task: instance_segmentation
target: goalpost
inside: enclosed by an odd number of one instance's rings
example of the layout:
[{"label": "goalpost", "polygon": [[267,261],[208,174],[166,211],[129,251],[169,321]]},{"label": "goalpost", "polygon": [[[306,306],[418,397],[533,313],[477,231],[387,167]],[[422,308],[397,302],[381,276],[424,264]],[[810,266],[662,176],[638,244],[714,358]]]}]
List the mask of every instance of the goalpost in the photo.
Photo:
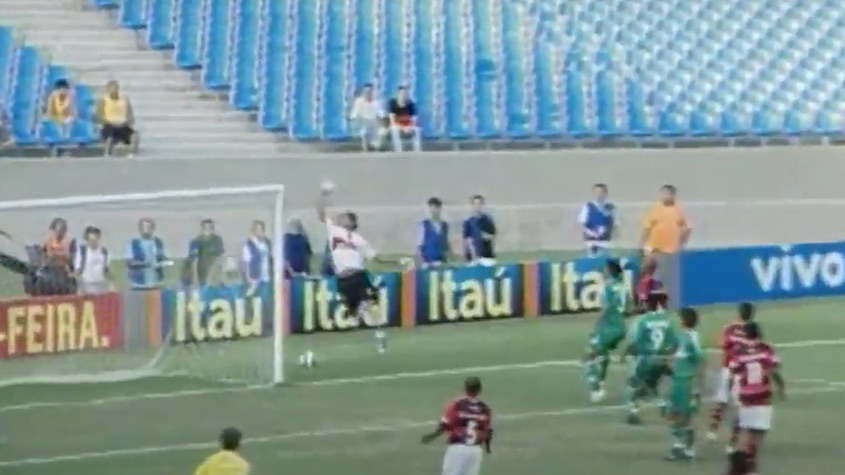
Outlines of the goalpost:
[{"label": "goalpost", "polygon": [[[284,381],[284,185],[259,186],[168,191],[0,202],[0,251],[5,255],[0,273],[0,386],[16,384],[126,381],[145,377],[181,376],[188,388],[193,378],[254,384],[276,384]],[[39,252],[55,235],[49,228],[59,219],[67,223],[67,235],[55,245],[56,252],[46,268],[37,264]],[[98,290],[80,284],[96,277],[100,257],[108,256],[108,283]],[[8,264],[16,259],[43,270],[35,278]],[[100,231],[100,247],[87,244],[86,237],[93,226]],[[52,285],[47,290],[31,283],[50,278],[67,287]],[[145,223],[154,223],[153,234],[140,232]],[[59,272],[68,262],[75,279]],[[253,236],[264,226],[266,241]],[[273,259],[263,259],[268,248]]]}]

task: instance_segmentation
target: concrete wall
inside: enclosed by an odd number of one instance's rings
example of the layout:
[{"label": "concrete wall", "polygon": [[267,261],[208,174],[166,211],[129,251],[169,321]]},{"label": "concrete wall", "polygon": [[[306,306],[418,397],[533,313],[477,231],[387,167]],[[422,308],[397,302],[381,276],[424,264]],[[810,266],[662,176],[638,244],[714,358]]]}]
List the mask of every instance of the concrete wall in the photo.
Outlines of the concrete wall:
[{"label": "concrete wall", "polygon": [[[12,161],[0,163],[0,200],[57,197],[81,194],[111,194],[168,189],[205,188],[274,183],[287,184],[289,209],[298,210],[311,205],[321,180],[328,177],[338,184],[336,205],[360,211],[364,231],[381,249],[406,250],[414,244],[413,226],[422,214],[422,202],[436,194],[449,204],[449,216],[457,222],[463,215],[468,195],[485,193],[498,216],[505,248],[559,248],[579,245],[573,219],[578,206],[588,195],[592,182],[607,182],[614,200],[623,205],[623,241],[636,242],[637,223],[660,184],[676,184],[696,227],[694,242],[699,245],[750,244],[835,239],[844,236],[845,193],[841,186],[845,173],[843,151],[834,147],[781,147],[773,148],[645,150],[590,150],[436,153],[416,155],[316,155],[262,159],[230,157],[203,157],[163,160],[79,160]],[[134,221],[142,215],[154,215],[179,248],[187,236],[193,235],[197,221],[208,215],[226,224],[227,239],[239,240],[252,217],[271,218],[272,200],[267,196],[240,200],[169,203],[147,203],[63,211],[77,227],[89,222],[101,223],[115,244],[134,232]],[[0,214],[0,227],[35,239],[59,209]],[[291,213],[311,217],[310,209]]]}]

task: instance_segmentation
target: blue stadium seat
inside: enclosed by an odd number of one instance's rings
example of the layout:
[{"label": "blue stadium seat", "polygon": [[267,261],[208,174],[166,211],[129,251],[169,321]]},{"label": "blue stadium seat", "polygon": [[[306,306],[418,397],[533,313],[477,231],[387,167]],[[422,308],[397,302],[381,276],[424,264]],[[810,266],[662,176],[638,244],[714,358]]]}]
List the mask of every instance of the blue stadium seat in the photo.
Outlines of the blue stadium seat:
[{"label": "blue stadium seat", "polygon": [[230,30],[236,20],[232,18],[238,0],[214,0],[206,4],[207,8],[204,25],[201,82],[207,89],[223,91],[229,89],[229,65],[230,55],[229,46]]},{"label": "blue stadium seat", "polygon": [[266,23],[262,31],[259,64],[259,109],[258,120],[261,127],[269,131],[277,132],[289,129],[289,80],[292,76],[288,67],[288,58],[286,49],[289,33],[292,27],[289,23],[288,11],[289,1],[296,7],[296,0],[278,0],[265,2],[263,13]]},{"label": "blue stadium seat", "polygon": [[177,5],[177,10],[175,32],[175,62],[178,67],[185,69],[194,69],[202,67],[202,56],[201,31],[204,13],[202,0],[178,0]]},{"label": "blue stadium seat", "polygon": [[295,138],[302,140],[311,140],[319,138],[318,133],[318,115],[324,111],[320,108],[319,69],[321,64],[320,35],[318,18],[324,16],[325,12],[324,7],[329,0],[312,0],[307,2],[298,1],[295,30],[296,36],[294,51],[295,70],[293,74],[292,114],[291,135]]},{"label": "blue stadium seat", "polygon": [[21,146],[29,146],[38,144],[37,130],[43,69],[44,69],[37,49],[29,46],[24,46],[17,49],[13,67],[11,90],[11,133],[14,143]]},{"label": "blue stadium seat", "polygon": [[13,32],[11,28],[0,26],[0,101],[5,98],[10,79],[11,68],[14,58],[15,45]]},{"label": "blue stadium seat", "polygon": [[116,9],[120,7],[120,0],[89,0],[92,5],[97,8],[102,9]]},{"label": "blue stadium seat", "polygon": [[234,29],[230,79],[232,83],[230,97],[230,104],[237,110],[248,111],[258,109],[258,95],[257,91],[258,83],[257,72],[259,64],[259,55],[261,4],[260,0],[235,0],[235,8],[236,12]]},{"label": "blue stadium seat", "polygon": [[147,19],[148,9],[147,0],[122,0],[119,5],[118,18],[118,23],[125,28],[134,29],[143,29],[147,27]]},{"label": "blue stadium seat", "polygon": [[[840,133],[845,104],[845,13],[838,0],[787,2],[780,0],[647,0],[615,3],[611,9],[606,0],[128,0],[121,2],[94,2],[99,6],[121,6],[120,21],[127,28],[148,28],[147,39],[153,49],[175,48],[176,65],[188,69],[200,68],[204,86],[228,93],[232,108],[257,111],[260,126],[271,131],[284,131],[301,140],[347,138],[350,132],[345,117],[355,89],[370,81],[382,99],[387,99],[400,84],[409,85],[419,110],[418,121],[425,137],[450,139],[630,137],[716,137],[824,134]],[[0,65],[4,39],[0,32]]]},{"label": "blue stadium seat", "polygon": [[174,39],[176,6],[180,3],[175,0],[149,0],[147,16],[148,21],[147,30],[147,42],[150,48],[158,50],[172,49],[174,46]]}]

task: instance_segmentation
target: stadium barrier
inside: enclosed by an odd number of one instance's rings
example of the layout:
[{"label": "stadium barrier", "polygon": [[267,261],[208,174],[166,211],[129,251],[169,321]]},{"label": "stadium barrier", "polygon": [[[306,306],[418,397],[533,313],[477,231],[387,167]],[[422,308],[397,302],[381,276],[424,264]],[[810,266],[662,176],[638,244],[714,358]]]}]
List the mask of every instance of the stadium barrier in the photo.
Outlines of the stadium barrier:
[{"label": "stadium barrier", "polygon": [[[404,272],[375,274],[374,279],[385,305],[379,321],[359,321],[347,318],[336,296],[334,279],[297,277],[286,283],[286,333],[300,333],[349,330],[380,325],[407,328],[424,325],[557,315],[575,315],[600,309],[603,259],[586,258],[562,262],[543,262],[408,270]],[[172,287],[155,291],[111,293],[94,297],[70,296],[0,301],[0,358],[161,345],[168,341],[174,344],[270,336],[272,330],[273,293],[269,283],[249,290],[240,285],[210,287],[195,291]],[[828,243],[808,243],[779,246],[762,246],[688,251],[679,255],[679,305],[698,305],[845,295],[845,241]],[[627,284],[632,287],[636,280],[640,262],[634,257],[622,259]]]}]

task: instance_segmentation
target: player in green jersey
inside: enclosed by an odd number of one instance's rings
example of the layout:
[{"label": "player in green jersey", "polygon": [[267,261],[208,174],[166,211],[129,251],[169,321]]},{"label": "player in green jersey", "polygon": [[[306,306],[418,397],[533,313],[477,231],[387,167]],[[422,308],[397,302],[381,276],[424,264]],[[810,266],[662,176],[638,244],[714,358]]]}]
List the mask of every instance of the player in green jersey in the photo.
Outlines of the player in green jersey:
[{"label": "player in green jersey", "polygon": [[626,334],[625,321],[629,299],[629,290],[624,280],[623,270],[618,261],[610,259],[606,263],[601,315],[590,337],[588,348],[583,360],[585,375],[589,385],[591,402],[601,402],[605,396],[604,386],[610,355],[624,339]]},{"label": "player in green jersey", "polygon": [[700,395],[704,385],[704,378],[706,365],[705,354],[701,347],[696,329],[699,320],[697,312],[691,308],[684,308],[680,310],[681,330],[678,334],[678,340],[676,349],[671,359],[671,374],[669,394],[669,410],[668,414],[673,445],[668,460],[688,460],[695,456],[693,449],[695,434],[692,424],[692,420],[697,411],[700,400]]},{"label": "player in green jersey", "polygon": [[657,397],[657,403],[663,413],[665,410],[665,401],[657,396],[660,381],[667,372],[667,359],[674,350],[677,340],[677,329],[666,310],[668,298],[664,290],[659,289],[650,293],[646,302],[646,308],[650,311],[640,316],[631,326],[627,336],[627,345],[623,355],[633,356],[626,394],[626,403],[629,412],[627,418],[628,424],[637,425],[642,423],[639,414],[640,402],[648,398]]}]

